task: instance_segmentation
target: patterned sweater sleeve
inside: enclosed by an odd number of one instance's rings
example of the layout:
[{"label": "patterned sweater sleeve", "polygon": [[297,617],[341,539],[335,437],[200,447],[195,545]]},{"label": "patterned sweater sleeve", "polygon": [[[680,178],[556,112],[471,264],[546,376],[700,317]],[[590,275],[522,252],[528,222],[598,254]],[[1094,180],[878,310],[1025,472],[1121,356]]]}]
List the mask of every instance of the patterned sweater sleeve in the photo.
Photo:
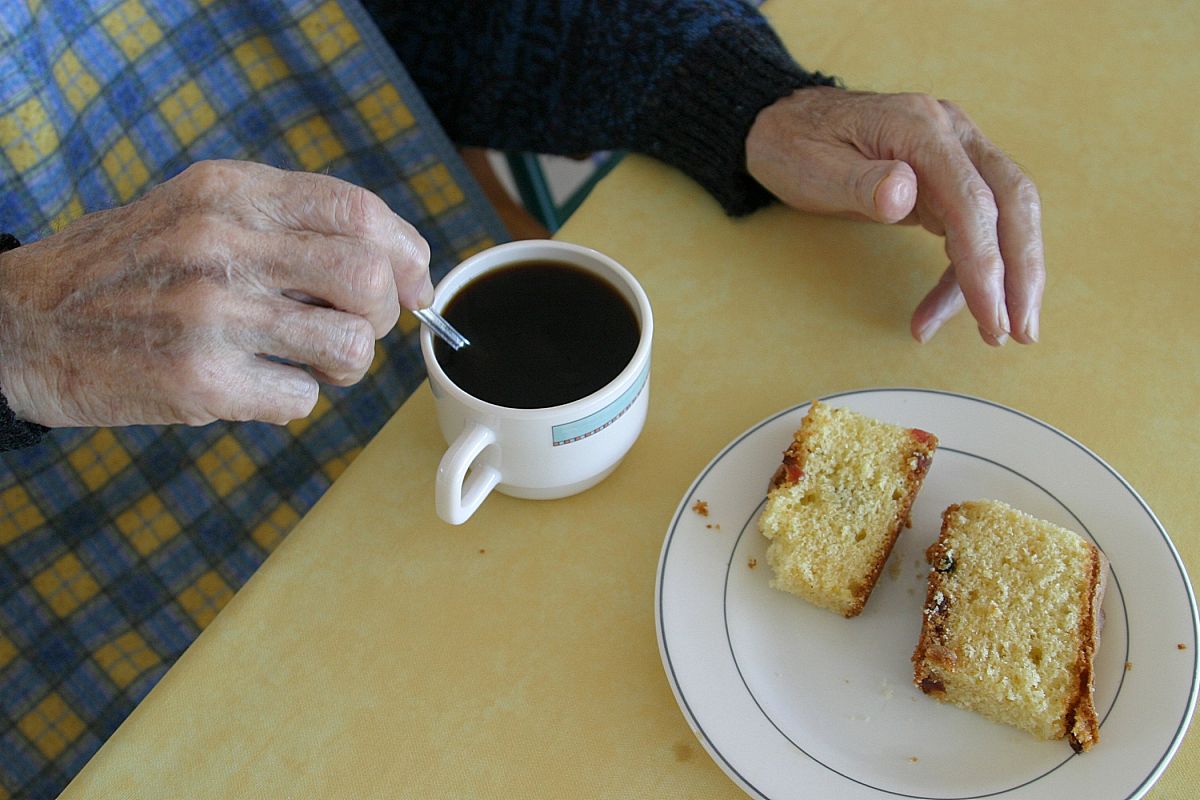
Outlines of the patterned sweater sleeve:
[{"label": "patterned sweater sleeve", "polygon": [[745,171],[745,138],[759,110],[800,87],[833,84],[835,80],[797,65],[758,10],[742,0],[518,0],[502,3],[473,0],[392,3],[381,0],[366,0],[366,4],[454,142],[512,150],[574,155],[620,148],[649,154],[684,171],[712,194],[730,215],[746,214],[768,203],[772,197]]}]

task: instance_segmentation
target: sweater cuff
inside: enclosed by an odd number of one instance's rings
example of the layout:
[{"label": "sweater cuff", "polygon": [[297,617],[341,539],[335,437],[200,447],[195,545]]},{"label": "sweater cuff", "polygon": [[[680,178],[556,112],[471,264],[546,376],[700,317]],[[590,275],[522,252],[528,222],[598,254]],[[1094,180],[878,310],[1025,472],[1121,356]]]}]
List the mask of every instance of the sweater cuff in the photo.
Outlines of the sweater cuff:
[{"label": "sweater cuff", "polygon": [[653,93],[655,100],[641,110],[641,150],[683,171],[705,188],[731,216],[745,215],[772,202],[774,197],[746,172],[745,140],[760,110],[801,87],[838,84],[836,79],[817,72],[808,72],[795,62],[770,28],[751,28],[731,22],[716,26],[704,40],[694,46],[684,60]]},{"label": "sweater cuff", "polygon": [[9,407],[7,401],[2,392],[0,392],[0,452],[27,447],[38,443],[49,429],[39,424],[17,419]]}]

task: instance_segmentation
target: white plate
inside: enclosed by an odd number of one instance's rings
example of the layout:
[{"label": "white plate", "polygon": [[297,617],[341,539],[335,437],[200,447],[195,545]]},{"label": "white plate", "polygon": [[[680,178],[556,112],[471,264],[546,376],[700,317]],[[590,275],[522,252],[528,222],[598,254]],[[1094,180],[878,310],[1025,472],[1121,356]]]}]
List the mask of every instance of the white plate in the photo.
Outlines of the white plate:
[{"label": "white plate", "polygon": [[[656,620],[663,665],[683,713],[709,754],[738,785],[755,798],[796,798],[1132,798],[1141,797],[1160,775],[1182,739],[1196,702],[1198,667],[1196,603],[1183,564],[1157,518],[1124,479],[1083,445],[1043,422],[988,401],[929,390],[879,389],[835,395],[824,400],[883,420],[934,432],[941,442],[912,514],[913,527],[903,532],[862,615],[848,620],[769,587],[764,540],[756,528],[767,485],[809,404],[782,411],[741,434],[704,469],[682,499],[664,540],[656,586]],[[1096,661],[1096,704],[1102,719],[1101,740],[1091,752],[1076,756],[1065,741],[1048,742],[926,697],[912,685],[911,653],[918,639],[927,570],[922,552],[937,537],[942,509],[955,501],[994,498],[1074,530],[1095,542],[1111,560],[1105,627]],[[708,517],[692,510],[697,500],[707,502]]]}]

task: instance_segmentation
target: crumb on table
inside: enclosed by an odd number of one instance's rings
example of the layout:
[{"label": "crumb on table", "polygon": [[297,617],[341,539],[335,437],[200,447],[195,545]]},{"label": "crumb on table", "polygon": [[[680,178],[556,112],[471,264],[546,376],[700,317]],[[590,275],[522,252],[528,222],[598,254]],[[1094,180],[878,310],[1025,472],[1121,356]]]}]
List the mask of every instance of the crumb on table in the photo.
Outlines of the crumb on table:
[{"label": "crumb on table", "polygon": [[1133,662],[1127,661],[1124,667],[1126,671],[1129,671],[1133,669]]},{"label": "crumb on table", "polygon": [[709,523],[705,525],[707,529],[720,530],[720,523]]},{"label": "crumb on table", "polygon": [[1178,643],[1177,645],[1177,649],[1180,650],[1185,650],[1187,649],[1187,645],[1183,643]]},{"label": "crumb on table", "polygon": [[747,563],[749,569],[755,569],[757,565],[757,559],[753,558],[750,558]]},{"label": "crumb on table", "polygon": [[706,501],[697,499],[692,507],[692,511],[703,517],[707,517],[709,513],[708,504]]}]

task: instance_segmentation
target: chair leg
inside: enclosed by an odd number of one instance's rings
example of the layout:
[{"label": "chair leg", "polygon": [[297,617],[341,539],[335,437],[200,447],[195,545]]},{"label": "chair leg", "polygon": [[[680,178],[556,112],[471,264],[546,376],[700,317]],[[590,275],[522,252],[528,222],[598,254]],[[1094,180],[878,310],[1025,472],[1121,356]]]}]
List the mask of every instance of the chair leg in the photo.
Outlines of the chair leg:
[{"label": "chair leg", "polygon": [[479,184],[486,198],[490,202],[513,239],[540,239],[549,238],[551,232],[548,227],[512,198],[495,173],[484,149],[463,147],[459,151],[464,162]]},{"label": "chair leg", "polygon": [[559,216],[548,184],[537,155],[533,153],[507,153],[506,160],[523,204],[551,233],[557,231],[562,221]]}]

